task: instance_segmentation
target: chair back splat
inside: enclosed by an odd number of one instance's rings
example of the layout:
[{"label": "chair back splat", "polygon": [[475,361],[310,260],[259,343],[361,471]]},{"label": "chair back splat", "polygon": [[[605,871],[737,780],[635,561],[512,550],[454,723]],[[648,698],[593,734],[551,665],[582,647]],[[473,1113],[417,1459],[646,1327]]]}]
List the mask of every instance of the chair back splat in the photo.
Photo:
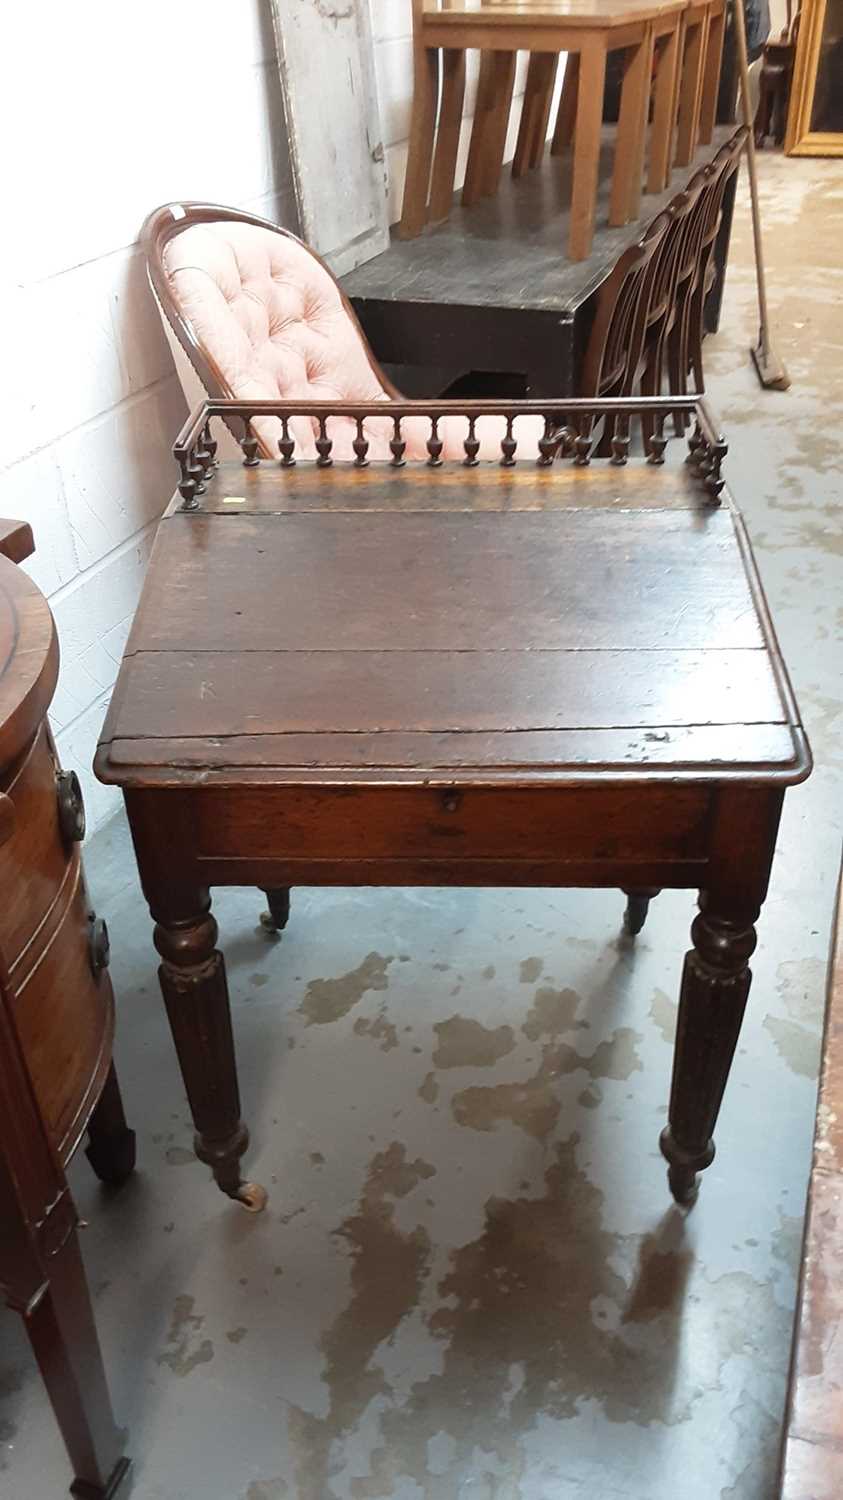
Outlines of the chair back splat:
[{"label": "chair back splat", "polygon": [[[698,391],[703,391],[702,349],[705,298],[711,284],[710,271],[726,187],[737,169],[748,131],[742,125],[719,151],[712,162],[693,176],[686,192],[694,197],[695,205],[688,219],[679,253],[673,318],[668,341],[668,366],[671,392],[684,395],[688,389],[688,373],[693,368]],[[684,421],[677,412],[676,422],[677,430],[682,430]]]},{"label": "chair back splat", "polygon": [[[647,227],[639,240],[624,251],[599,289],[596,312],[583,362],[579,393],[585,397],[629,395],[632,391],[632,376],[637,365],[640,351],[636,346],[641,326],[638,310],[648,305],[652,288],[652,278],[661,246],[670,227],[670,216],[666,211],[659,214]],[[606,452],[615,435],[615,420],[606,418],[599,452]],[[625,431],[620,440],[627,440]]]}]

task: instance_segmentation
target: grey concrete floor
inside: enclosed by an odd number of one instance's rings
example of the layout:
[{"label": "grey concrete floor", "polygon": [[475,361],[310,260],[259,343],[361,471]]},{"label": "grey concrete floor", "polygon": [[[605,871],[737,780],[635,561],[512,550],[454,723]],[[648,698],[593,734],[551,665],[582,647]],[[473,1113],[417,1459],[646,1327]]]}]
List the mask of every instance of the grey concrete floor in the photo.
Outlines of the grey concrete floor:
[{"label": "grey concrete floor", "polygon": [[[612,892],[297,891],[289,933],[277,944],[258,928],[256,893],[220,892],[215,904],[229,963],[246,1116],[253,1128],[252,1171],[272,1191],[267,1213],[254,1219],[223,1201],[192,1157],[189,1119],[157,991],[150,932],[121,819],[89,845],[88,872],[111,929],[119,1010],[118,1060],[128,1109],[139,1134],[140,1173],[116,1198],[102,1196],[81,1161],[71,1169],[115,1408],[131,1429],[135,1500],[577,1500],[772,1500],[813,1122],[825,966],[841,821],[841,532],[838,509],[843,171],[839,163],[764,157],[762,170],[777,343],[794,379],[789,394],[761,393],[746,354],[756,327],[748,213],[742,189],[721,334],[706,348],[711,392],[732,441],[727,473],[746,515],[818,762],[812,781],[788,795],[747,1019],[698,1208],[686,1220],[670,1206],[656,1139],[665,1113],[679,972],[693,909],[691,894],[663,894],[634,953],[618,939],[622,899]],[[68,1477],[63,1451],[16,1319],[0,1318],[0,1490],[5,1500],[48,1500],[63,1493]],[[551,1076],[545,1047],[560,1042],[565,1065]]]}]

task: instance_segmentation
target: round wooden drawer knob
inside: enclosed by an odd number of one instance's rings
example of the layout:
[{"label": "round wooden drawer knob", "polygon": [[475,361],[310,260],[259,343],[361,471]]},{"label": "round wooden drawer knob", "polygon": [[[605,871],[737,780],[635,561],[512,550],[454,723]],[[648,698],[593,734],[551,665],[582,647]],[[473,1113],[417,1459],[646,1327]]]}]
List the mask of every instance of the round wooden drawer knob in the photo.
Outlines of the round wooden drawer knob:
[{"label": "round wooden drawer knob", "polygon": [[457,811],[460,806],[462,799],[461,794],[456,791],[449,791],[442,794],[442,806],[445,811],[451,813]]},{"label": "round wooden drawer knob", "polygon": [[56,774],[58,805],[60,830],[66,842],[80,842],[85,838],[86,825],[84,805],[81,788],[77,774],[73,771],[60,770]]},{"label": "round wooden drawer knob", "polygon": [[110,943],[107,926],[104,919],[92,917],[90,935],[90,958],[92,971],[96,977],[108,967],[110,956]]}]

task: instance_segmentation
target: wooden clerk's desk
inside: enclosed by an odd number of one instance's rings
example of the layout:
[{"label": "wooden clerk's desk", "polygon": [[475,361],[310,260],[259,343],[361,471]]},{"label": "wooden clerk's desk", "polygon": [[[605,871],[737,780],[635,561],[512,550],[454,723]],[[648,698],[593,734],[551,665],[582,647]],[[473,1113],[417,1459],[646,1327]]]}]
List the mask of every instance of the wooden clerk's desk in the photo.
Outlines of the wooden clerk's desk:
[{"label": "wooden clerk's desk", "polygon": [[[649,897],[665,886],[699,889],[701,905],[684,965],[669,1124],[661,1137],[673,1194],[687,1205],[714,1150],[712,1136],[748,993],[756,920],[765,896],[784,790],[807,775],[811,762],[743,527],[719,473],[724,449],[706,411],[687,398],[650,403],[658,415],[652,462],[630,458],[619,426],[612,461],[588,460],[590,417],[641,409],[643,402],[565,403],[564,414],[550,410],[538,451],[504,440],[501,463],[439,462],[441,442],[433,425],[429,463],[401,464],[400,413],[442,417],[443,404],[340,408],[359,422],[359,464],[330,462],[330,428],[321,435],[322,461],[290,465],[292,441],[282,436],[282,463],[258,462],[254,436],[245,437],[246,465],[212,463],[218,414],[325,415],[337,405],[208,402],[179,440],[182,485],[161,525],[97,757],[98,776],[123,788],[145,892],[153,913],[162,987],[197,1131],[196,1148],[226,1193],[261,1208],[264,1191],[240,1178],[248,1134],[241,1117],[224,965],[208,895],[213,885],[260,885],[283,923],[287,888],[300,884],[574,886],[620,887],[631,893],[629,924],[640,927]],[[697,416],[689,465],[660,466],[664,424],[676,405]],[[365,417],[386,411],[395,426],[394,459],[366,465]],[[453,404],[475,418],[485,409],[515,417],[525,406]]]}]

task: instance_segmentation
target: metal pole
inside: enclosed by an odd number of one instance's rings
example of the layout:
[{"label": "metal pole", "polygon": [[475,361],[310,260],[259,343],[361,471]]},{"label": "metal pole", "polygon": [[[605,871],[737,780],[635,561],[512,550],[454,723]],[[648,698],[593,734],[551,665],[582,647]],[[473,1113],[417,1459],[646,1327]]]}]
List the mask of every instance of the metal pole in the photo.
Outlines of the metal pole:
[{"label": "metal pole", "polygon": [[743,120],[747,128],[746,155],[750,189],[759,315],[759,344],[752,352],[761,383],[766,386],[786,389],[790,382],[784,367],[773,352],[770,343],[765,270],[764,265],[754,136],[754,123],[750,100],[749,69],[745,18],[743,0],[733,0],[733,9]]}]

